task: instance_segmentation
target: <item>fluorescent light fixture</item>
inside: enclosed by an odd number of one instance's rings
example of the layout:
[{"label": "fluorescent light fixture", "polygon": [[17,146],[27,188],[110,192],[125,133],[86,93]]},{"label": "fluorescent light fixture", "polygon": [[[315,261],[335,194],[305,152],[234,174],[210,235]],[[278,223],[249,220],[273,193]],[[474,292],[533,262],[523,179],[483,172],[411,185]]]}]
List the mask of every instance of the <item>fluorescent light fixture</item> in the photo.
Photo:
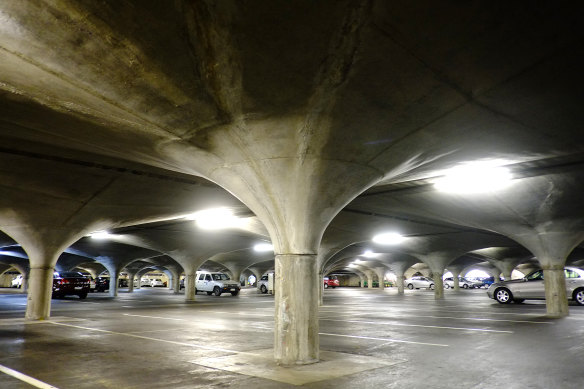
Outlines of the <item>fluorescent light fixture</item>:
[{"label": "fluorescent light fixture", "polygon": [[93,239],[101,240],[110,238],[113,235],[106,231],[97,231],[92,233],[91,233],[88,235],[87,236]]},{"label": "fluorescent light fixture", "polygon": [[505,161],[479,161],[466,163],[462,165],[454,167],[443,172],[443,176],[434,180],[434,185],[437,190],[448,193],[467,194],[473,194],[491,192],[505,188],[510,184],[513,178],[508,168],[501,166]]},{"label": "fluorescent light fixture", "polygon": [[406,238],[400,234],[392,232],[388,233],[379,234],[373,237],[373,242],[380,244],[386,245],[390,245],[402,243]]},{"label": "fluorescent light fixture", "polygon": [[254,246],[254,250],[258,252],[264,252],[273,251],[273,245],[268,243],[259,243],[261,244],[257,244]]},{"label": "fluorescent light fixture", "polygon": [[363,263],[361,262],[364,262],[359,259],[355,259],[353,263],[356,264]]},{"label": "fluorescent light fixture", "polygon": [[226,208],[217,208],[213,209],[199,211],[185,218],[196,221],[197,226],[203,229],[216,230],[216,229],[235,228],[240,227],[244,221],[241,219],[236,217],[230,209]]},{"label": "fluorescent light fixture", "polygon": [[361,255],[364,257],[369,258],[373,258],[377,256],[378,255],[371,250],[367,250]]}]

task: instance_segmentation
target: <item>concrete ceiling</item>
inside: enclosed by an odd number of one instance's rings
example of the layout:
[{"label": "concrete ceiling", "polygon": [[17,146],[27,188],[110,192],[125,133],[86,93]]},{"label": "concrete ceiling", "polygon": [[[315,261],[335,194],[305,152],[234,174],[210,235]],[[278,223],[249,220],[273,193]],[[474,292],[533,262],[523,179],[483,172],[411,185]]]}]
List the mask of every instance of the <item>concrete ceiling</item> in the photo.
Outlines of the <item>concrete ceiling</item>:
[{"label": "concrete ceiling", "polygon": [[[324,267],[345,256],[342,250],[361,250],[376,232],[393,229],[415,238],[415,244],[401,248],[401,254],[424,260],[441,252],[444,267],[469,251],[493,247],[525,247],[543,262],[565,258],[584,238],[584,207],[581,201],[584,155],[584,57],[580,54],[584,36],[583,5],[470,3],[418,1],[315,1],[226,2],[186,1],[87,2],[50,0],[35,2],[3,2],[0,6],[0,229],[23,246],[32,259],[39,242],[61,252],[93,230],[117,228],[119,232],[141,225],[133,244],[173,256],[182,242],[182,257],[199,249],[201,261],[215,256],[233,268],[239,254],[256,240],[269,235],[278,252],[313,252],[321,246],[319,262]],[[436,193],[429,180],[462,161],[505,160],[517,179],[506,191],[472,197]],[[185,231],[160,231],[155,222],[215,206],[228,206],[247,216],[256,215],[254,231],[218,236],[217,241],[191,239]],[[108,254],[128,260],[130,253],[119,248]],[[2,234],[3,247],[15,243]],[[255,262],[244,255],[241,259],[249,267]],[[376,247],[390,258],[392,250]]]}]

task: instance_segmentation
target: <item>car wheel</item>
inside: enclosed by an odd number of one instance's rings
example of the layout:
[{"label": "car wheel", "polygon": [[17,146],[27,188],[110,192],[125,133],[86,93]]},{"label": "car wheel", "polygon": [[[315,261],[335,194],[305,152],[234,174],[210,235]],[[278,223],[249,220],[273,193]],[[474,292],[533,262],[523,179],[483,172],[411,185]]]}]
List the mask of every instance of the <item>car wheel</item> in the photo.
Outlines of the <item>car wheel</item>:
[{"label": "car wheel", "polygon": [[449,289],[450,288],[449,284],[445,283],[447,284],[444,284],[445,289]]},{"label": "car wheel", "polygon": [[576,302],[576,303],[580,305],[584,305],[584,289],[582,288],[575,290],[573,294],[573,298]]},{"label": "car wheel", "polygon": [[324,288],[327,289],[328,288],[328,284],[324,284]]},{"label": "car wheel", "polygon": [[435,284],[430,284],[429,288],[432,290],[436,289],[435,288]]},{"label": "car wheel", "polygon": [[83,293],[82,293],[78,295],[80,299],[86,299],[87,297],[87,292]]},{"label": "car wheel", "polygon": [[517,298],[512,300],[514,301],[514,303],[522,303],[526,300],[525,299]]},{"label": "car wheel", "polygon": [[412,290],[413,288],[414,290],[414,288],[413,284],[409,284],[407,285],[408,289]]},{"label": "car wheel", "polygon": [[237,296],[239,292],[240,291],[234,291],[236,292],[231,292],[232,297],[233,296]]},{"label": "car wheel", "polygon": [[209,292],[208,290],[207,295],[212,295],[213,293],[214,292]]},{"label": "car wheel", "polygon": [[214,286],[213,294],[214,292],[215,296],[221,296],[221,292],[222,293],[219,287],[217,285],[215,288]]},{"label": "car wheel", "polygon": [[510,303],[513,299],[513,297],[511,293],[508,289],[504,288],[500,288],[495,291],[495,298],[498,302],[502,304],[506,304]]},{"label": "car wheel", "polygon": [[266,294],[267,292],[267,287],[265,285],[261,285],[260,290],[262,294]]},{"label": "car wheel", "polygon": [[467,284],[463,284],[463,288],[466,289],[468,289],[468,285]]}]

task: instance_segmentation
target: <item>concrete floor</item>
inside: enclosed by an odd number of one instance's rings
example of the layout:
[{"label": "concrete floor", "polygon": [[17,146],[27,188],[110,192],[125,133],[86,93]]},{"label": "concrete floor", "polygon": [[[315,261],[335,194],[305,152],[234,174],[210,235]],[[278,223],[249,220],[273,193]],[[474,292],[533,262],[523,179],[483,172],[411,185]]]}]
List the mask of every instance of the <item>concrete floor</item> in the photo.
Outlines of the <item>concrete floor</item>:
[{"label": "concrete floor", "polygon": [[484,290],[445,291],[445,301],[435,302],[432,291],[407,290],[405,296],[398,296],[395,288],[380,291],[352,288],[340,288],[325,291],[324,304],[320,311],[320,327],[321,363],[292,369],[279,368],[271,362],[273,339],[273,296],[256,294],[255,289],[244,289],[239,297],[198,295],[196,303],[187,303],[166,289],[143,288],[132,294],[122,292],[115,301],[104,293],[92,294],[84,301],[73,297],[53,301],[51,322],[24,324],[25,295],[0,289],[0,370],[0,388],[5,389],[34,387],[6,373],[6,367],[38,380],[37,387],[78,388],[294,388],[582,388],[584,384],[584,307],[570,305],[570,317],[557,321],[545,319],[545,304],[538,302],[504,306],[488,299]]}]

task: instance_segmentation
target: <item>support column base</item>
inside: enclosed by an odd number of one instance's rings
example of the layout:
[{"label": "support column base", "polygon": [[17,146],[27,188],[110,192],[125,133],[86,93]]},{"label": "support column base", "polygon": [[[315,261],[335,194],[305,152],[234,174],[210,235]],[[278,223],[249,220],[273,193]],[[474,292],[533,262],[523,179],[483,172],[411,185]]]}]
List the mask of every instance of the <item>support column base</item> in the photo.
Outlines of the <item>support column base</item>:
[{"label": "support column base", "polygon": [[310,364],[318,362],[319,358],[318,315],[318,276],[316,255],[306,254],[285,254],[275,256],[275,299],[274,356],[276,364],[285,366]]}]

